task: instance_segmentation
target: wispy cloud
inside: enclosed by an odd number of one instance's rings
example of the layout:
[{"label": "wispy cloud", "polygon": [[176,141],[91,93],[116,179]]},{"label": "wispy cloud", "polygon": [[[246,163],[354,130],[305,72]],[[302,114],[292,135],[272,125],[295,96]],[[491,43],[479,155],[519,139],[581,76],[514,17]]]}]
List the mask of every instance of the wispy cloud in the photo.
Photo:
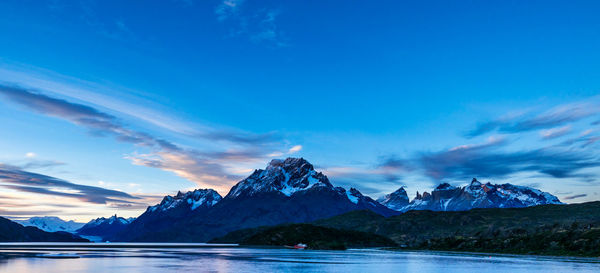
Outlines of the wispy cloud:
[{"label": "wispy cloud", "polygon": [[521,114],[480,123],[466,135],[472,137],[495,131],[503,133],[515,133],[559,127],[569,123],[581,120],[595,115],[600,114],[600,103],[597,96],[586,101],[571,103],[557,106],[549,110],[539,114]]},{"label": "wispy cloud", "polygon": [[578,195],[566,196],[568,197],[563,197],[564,200],[571,200],[585,197],[588,195],[586,194],[576,194]]},{"label": "wispy cloud", "polygon": [[246,0],[224,0],[216,7],[215,12],[218,21],[224,24],[229,24],[232,28],[230,35],[235,36],[243,35],[248,37],[251,42],[260,43],[275,47],[284,47],[289,45],[281,30],[278,28],[277,19],[280,13],[280,9],[268,8],[251,8],[245,4]]},{"label": "wispy cloud", "polygon": [[[464,183],[474,177],[489,179],[509,179],[511,183],[522,183],[524,178],[528,178],[528,185],[540,188],[551,187],[552,183],[545,185],[540,181],[559,179],[561,183],[579,185],[583,182],[586,187],[592,187],[600,182],[598,170],[600,166],[600,158],[597,145],[600,141],[599,129],[592,127],[594,123],[588,123],[587,119],[596,120],[600,114],[600,97],[596,96],[578,102],[562,104],[545,111],[537,109],[528,109],[524,111],[512,112],[496,119],[480,123],[466,135],[465,143],[472,137],[493,133],[487,140],[477,143],[468,143],[442,149],[416,151],[404,156],[390,155],[381,157],[378,163],[372,166],[332,173],[334,179],[337,176],[357,184],[363,181],[378,181],[379,185],[372,182],[367,183],[373,188],[391,188],[385,184],[396,180],[396,188],[403,184],[421,184],[425,181],[459,183]],[[584,193],[576,192],[570,196],[561,197],[566,200],[590,197]],[[554,140],[565,136],[569,137],[559,142],[542,140]],[[582,130],[580,134],[574,134],[574,130]],[[533,137],[532,132],[536,133],[541,138]],[[385,172],[385,176],[380,175]]]},{"label": "wispy cloud", "polygon": [[294,146],[289,149],[288,150],[288,154],[291,154],[299,152],[301,149],[302,151],[303,146],[301,145],[296,145]]},{"label": "wispy cloud", "polygon": [[[422,151],[406,157],[389,156],[375,167],[380,171],[387,169],[389,178],[399,181],[408,176],[424,176],[437,183],[441,181],[453,182],[460,181],[467,181],[473,177],[500,179],[522,176],[558,179],[570,179],[590,183],[598,182],[598,176],[596,168],[600,166],[600,158],[595,149],[587,149],[583,146],[573,146],[573,144],[582,143],[586,144],[594,140],[595,136],[588,133],[572,140],[568,144],[563,143],[551,145],[543,145],[547,142],[536,143],[533,148],[516,147],[515,141],[510,141],[504,137],[490,137],[487,141],[477,144],[466,144],[435,151]],[[556,137],[570,131],[570,126],[565,129],[561,128],[548,132],[549,137]]]},{"label": "wispy cloud", "polygon": [[214,133],[220,131],[212,127],[190,122],[161,111],[161,105],[156,103],[151,99],[146,99],[152,95],[120,86],[114,86],[87,81],[67,76],[44,69],[19,64],[15,65],[0,64],[0,84],[6,86],[19,86],[34,90],[41,90],[80,101],[90,106],[103,108],[119,114],[127,116],[170,131],[174,133],[194,137],[201,136],[204,131]]},{"label": "wispy cloud", "polygon": [[63,162],[58,161],[54,160],[30,160],[26,162],[17,166],[21,167],[23,169],[35,169],[48,168],[65,165],[65,163]]},{"label": "wispy cloud", "polygon": [[577,136],[569,138],[569,139],[563,141],[559,146],[568,147],[573,147],[583,149],[587,148],[600,141],[600,135],[598,135],[598,130],[596,129],[588,129],[583,132]]},{"label": "wispy cloud", "polygon": [[130,203],[139,198],[131,195],[125,192],[98,187],[78,184],[57,178],[37,173],[22,170],[18,167],[5,164],[0,164],[0,182],[2,187],[22,192],[33,193],[66,197],[75,198],[81,201],[99,204],[118,203]]},{"label": "wispy cloud", "polygon": [[543,139],[552,139],[560,137],[566,135],[571,132],[571,127],[572,126],[568,125],[562,127],[549,129],[547,130],[543,130],[539,133]]},{"label": "wispy cloud", "polygon": [[258,23],[257,31],[255,33],[251,33],[250,36],[251,41],[258,43],[265,42],[277,47],[284,47],[289,45],[283,36],[282,32],[279,29],[276,20],[280,13],[278,10],[266,10],[257,14],[258,17],[261,18]]},{"label": "wispy cloud", "polygon": [[246,1],[244,0],[227,0],[223,1],[216,7],[215,12],[219,21],[223,21],[233,16],[237,16],[241,7],[241,5]]},{"label": "wispy cloud", "polygon": [[146,146],[157,146],[172,147],[171,144],[163,140],[156,139],[145,133],[139,132],[125,128],[115,117],[88,106],[76,103],[69,102],[65,100],[54,98],[16,86],[0,85],[0,93],[13,102],[23,105],[33,111],[43,114],[64,119],[89,129],[91,133],[98,135],[107,134],[111,134],[120,140]]},{"label": "wispy cloud", "polygon": [[319,167],[330,179],[336,186],[351,187],[357,187],[362,192],[366,194],[373,194],[380,195],[386,193],[382,191],[382,188],[396,188],[403,182],[403,178],[415,170],[410,161],[394,156],[379,157],[379,163],[372,166],[357,165],[353,166],[325,166]]},{"label": "wispy cloud", "polygon": [[384,157],[380,157],[379,161],[376,165],[374,170],[378,174],[383,176],[386,181],[391,182],[399,182],[402,180],[402,176],[408,173],[414,171],[415,167],[412,162],[395,156],[386,156]]},{"label": "wispy cloud", "polygon": [[[78,103],[71,101],[66,103],[90,108],[105,115],[104,117],[93,117],[100,126],[103,122],[123,127],[119,120],[115,118],[115,114],[129,117],[170,131],[175,134],[196,139],[224,142],[236,145],[258,145],[263,146],[280,144],[282,137],[276,132],[272,132],[261,134],[250,133],[235,129],[215,126],[209,126],[183,120],[179,117],[164,112],[173,112],[169,110],[161,111],[162,106],[152,101],[138,96],[144,97],[151,96],[123,87],[113,88],[103,85],[66,76],[42,69],[17,65],[13,65],[6,69],[0,66],[0,89],[10,88],[42,96],[38,99],[44,101],[56,99],[55,94],[82,102]],[[105,110],[100,111],[99,108],[109,110],[114,114],[106,114]],[[26,100],[28,94],[21,95]]]},{"label": "wispy cloud", "polygon": [[220,162],[220,160],[213,160],[197,156],[184,152],[158,152],[150,154],[140,154],[127,156],[133,163],[137,165],[161,169],[172,172],[179,176],[203,186],[209,186],[222,193],[227,192],[232,185],[243,177],[234,174],[230,174]]},{"label": "wispy cloud", "polygon": [[0,214],[3,216],[10,216],[10,218],[15,219],[28,218],[32,216],[41,215],[56,215],[60,213],[63,213],[63,211],[57,209],[45,210],[9,210],[1,209],[0,207]]},{"label": "wispy cloud", "polygon": [[228,171],[227,166],[232,164],[253,162],[258,160],[267,159],[274,149],[273,145],[278,144],[279,138],[274,133],[257,135],[237,132],[229,130],[221,130],[213,129],[197,135],[205,140],[216,141],[224,141],[232,144],[227,150],[212,150],[204,151],[183,147],[174,143],[147,133],[128,128],[117,117],[99,110],[90,106],[48,96],[37,91],[30,90],[14,85],[0,85],[0,94],[12,101],[39,113],[63,119],[88,129],[92,134],[99,136],[112,136],[119,141],[131,143],[150,150],[142,154],[135,153],[125,156],[135,164],[160,169],[174,173],[203,187],[213,187],[219,190],[224,191],[241,177]]},{"label": "wispy cloud", "polygon": [[203,132],[194,135],[208,140],[219,141],[226,141],[232,143],[247,145],[268,145],[276,143],[282,140],[281,136],[274,132],[263,134],[253,134],[228,130],[223,130],[207,129]]},{"label": "wispy cloud", "polygon": [[498,149],[504,144],[499,142],[497,146],[488,144],[469,146],[458,149],[452,149],[443,151],[422,153],[416,158],[420,164],[425,174],[434,179],[444,179],[463,180],[475,176],[501,178],[523,172],[534,172],[547,175],[554,178],[581,178],[590,179],[590,177],[578,172],[587,168],[600,166],[600,161],[594,153],[555,148],[540,148],[531,150],[505,151]]}]

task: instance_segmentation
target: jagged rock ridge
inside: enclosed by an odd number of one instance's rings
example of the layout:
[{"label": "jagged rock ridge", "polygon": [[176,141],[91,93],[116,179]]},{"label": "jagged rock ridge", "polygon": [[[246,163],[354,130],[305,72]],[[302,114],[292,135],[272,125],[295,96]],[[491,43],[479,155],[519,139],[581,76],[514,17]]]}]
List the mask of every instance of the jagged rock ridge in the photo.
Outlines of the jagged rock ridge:
[{"label": "jagged rock ridge", "polygon": [[447,183],[443,183],[436,187],[431,193],[425,192],[421,194],[417,192],[416,197],[408,203],[408,198],[405,191],[398,191],[386,196],[386,198],[379,199],[380,203],[391,209],[398,211],[421,210],[444,211],[456,211],[469,210],[475,208],[511,208],[526,207],[547,204],[562,204],[557,197],[548,193],[530,187],[507,184],[495,184],[487,183],[483,184],[474,178],[468,186],[462,187],[456,187]]},{"label": "jagged rock ridge", "polygon": [[103,217],[97,218],[92,220],[76,231],[77,235],[88,236],[94,236],[102,238],[102,240],[106,240],[111,237],[120,232],[132,222],[136,218],[128,218],[118,217],[116,214],[108,218]]}]

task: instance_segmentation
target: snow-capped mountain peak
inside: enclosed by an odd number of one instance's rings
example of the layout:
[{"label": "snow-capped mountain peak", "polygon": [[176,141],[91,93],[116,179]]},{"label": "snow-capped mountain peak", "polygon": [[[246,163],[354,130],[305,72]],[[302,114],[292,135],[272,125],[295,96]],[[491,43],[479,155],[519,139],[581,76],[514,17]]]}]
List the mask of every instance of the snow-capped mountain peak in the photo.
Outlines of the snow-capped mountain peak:
[{"label": "snow-capped mountain peak", "polygon": [[289,197],[297,192],[309,189],[315,187],[322,187],[333,188],[327,177],[320,172],[315,171],[313,166],[309,162],[302,158],[288,158],[284,160],[276,159],[272,160],[264,170],[260,169],[256,170],[247,178],[241,181],[233,187],[227,196],[231,198],[235,198],[241,196],[252,196],[264,192],[279,192],[284,195]]},{"label": "snow-capped mountain peak", "polygon": [[513,185],[511,184],[503,184],[501,185],[492,185],[492,189],[507,199],[517,202],[517,200],[522,203],[525,204],[539,205],[544,204],[562,204],[557,197],[546,192],[541,191],[530,187]]},{"label": "snow-capped mountain peak", "polygon": [[482,185],[483,184],[476,179],[478,178],[473,178],[470,184],[471,187],[478,187]]},{"label": "snow-capped mountain peak", "polygon": [[62,231],[69,232],[73,232],[78,229],[82,227],[85,223],[79,223],[72,220],[68,221],[62,220],[61,218],[52,216],[45,216],[41,217],[32,217],[26,220],[21,220],[15,221],[24,226],[33,226],[45,231],[51,232]]},{"label": "snow-capped mountain peak", "polygon": [[409,199],[406,190],[402,187],[400,187],[400,188],[392,193],[386,195],[377,199],[377,203],[378,202],[391,209],[396,210],[400,210],[404,207],[409,204]]},{"label": "snow-capped mountain peak", "polygon": [[152,212],[159,211],[165,211],[180,207],[181,206],[189,207],[190,210],[195,210],[200,207],[210,207],[214,205],[219,202],[223,198],[217,192],[211,189],[196,189],[196,190],[187,192],[185,193],[179,192],[174,196],[165,196],[162,201],[158,204],[154,206],[149,207],[148,210]]},{"label": "snow-capped mountain peak", "polygon": [[349,188],[351,189],[346,192],[348,198],[352,203],[357,204],[358,204],[359,200],[365,197],[355,188]]}]

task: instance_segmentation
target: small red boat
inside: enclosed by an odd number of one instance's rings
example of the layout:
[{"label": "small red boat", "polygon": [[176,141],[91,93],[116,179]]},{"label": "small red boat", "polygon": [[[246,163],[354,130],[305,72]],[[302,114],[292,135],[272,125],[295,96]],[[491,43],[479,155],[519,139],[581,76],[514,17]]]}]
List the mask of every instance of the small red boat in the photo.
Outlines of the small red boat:
[{"label": "small red boat", "polygon": [[284,246],[288,248],[299,249],[304,249],[308,246],[307,245],[302,243],[299,243],[293,246],[286,246],[288,245]]}]

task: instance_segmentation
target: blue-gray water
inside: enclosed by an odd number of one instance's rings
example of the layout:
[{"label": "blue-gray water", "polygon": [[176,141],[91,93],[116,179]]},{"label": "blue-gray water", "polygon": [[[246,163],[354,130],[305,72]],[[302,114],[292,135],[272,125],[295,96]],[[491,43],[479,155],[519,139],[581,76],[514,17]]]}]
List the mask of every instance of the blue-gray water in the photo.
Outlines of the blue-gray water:
[{"label": "blue-gray water", "polygon": [[17,249],[7,248],[0,250],[0,272],[59,272],[63,273],[78,272],[121,272],[125,273],[180,272],[360,272],[416,272],[420,273],[437,272],[451,273],[456,272],[509,272],[513,273],[530,272],[575,272],[579,273],[592,272],[600,272],[600,259],[594,258],[587,259],[499,255],[487,255],[423,252],[397,252],[381,250],[363,250],[329,251],[228,247],[212,247],[180,248],[176,246],[149,248],[126,247],[120,248],[89,248],[84,246],[65,248],[60,246],[45,246],[26,247]]}]

